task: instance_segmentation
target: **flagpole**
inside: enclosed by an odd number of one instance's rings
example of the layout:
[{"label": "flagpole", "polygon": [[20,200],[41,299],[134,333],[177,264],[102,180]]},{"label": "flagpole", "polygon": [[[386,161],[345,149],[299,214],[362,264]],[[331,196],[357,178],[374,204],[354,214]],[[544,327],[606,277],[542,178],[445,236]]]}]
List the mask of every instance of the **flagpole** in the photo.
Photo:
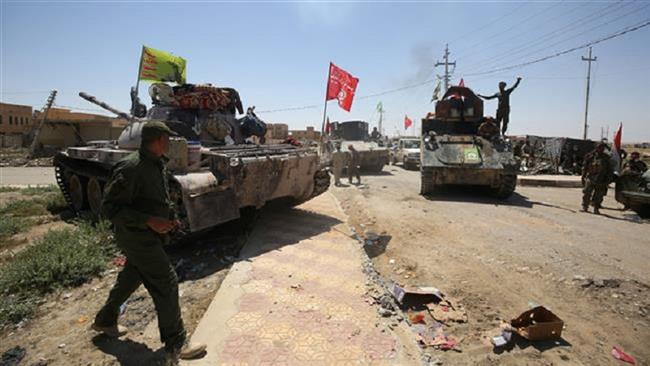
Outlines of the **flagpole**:
[{"label": "flagpole", "polygon": [[137,79],[136,84],[131,94],[132,102],[131,111],[131,115],[135,117],[135,113],[136,103],[139,93],[139,85],[141,77],[142,63],[144,52],[145,45],[142,45],[140,61],[139,63]]},{"label": "flagpole", "polygon": [[328,74],[326,86],[325,97],[324,108],[322,125],[321,132],[321,136],[323,136],[325,131],[325,127],[327,111],[327,104],[328,100],[327,97],[329,86],[330,79],[331,75],[331,67],[332,63],[330,61],[330,64],[328,68]]}]

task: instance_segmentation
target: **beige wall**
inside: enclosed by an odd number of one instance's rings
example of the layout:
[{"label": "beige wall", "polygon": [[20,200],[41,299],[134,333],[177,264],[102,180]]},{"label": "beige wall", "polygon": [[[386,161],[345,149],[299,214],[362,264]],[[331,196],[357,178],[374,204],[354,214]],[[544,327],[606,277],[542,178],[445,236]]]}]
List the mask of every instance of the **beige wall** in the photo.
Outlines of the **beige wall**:
[{"label": "beige wall", "polygon": [[5,134],[20,134],[28,132],[33,124],[32,111],[32,106],[19,105],[4,103],[0,103],[0,133]]},{"label": "beige wall", "polygon": [[267,126],[267,132],[266,136],[265,136],[267,140],[285,140],[288,136],[288,132],[289,132],[287,124],[277,123],[268,123]]},{"label": "beige wall", "polygon": [[0,147],[21,147],[23,142],[23,135],[21,134],[6,134],[4,135],[0,135]]},{"label": "beige wall", "polygon": [[314,127],[310,126],[309,126],[304,130],[294,130],[290,131],[292,137],[293,137],[298,140],[305,140],[318,141],[320,138],[320,131],[316,131]]},{"label": "beige wall", "polygon": [[113,126],[107,123],[99,123],[92,121],[80,121],[73,123],[49,122],[44,125],[40,133],[39,141],[42,145],[61,148],[79,145],[89,141],[100,140],[116,140],[123,130],[123,126]]}]

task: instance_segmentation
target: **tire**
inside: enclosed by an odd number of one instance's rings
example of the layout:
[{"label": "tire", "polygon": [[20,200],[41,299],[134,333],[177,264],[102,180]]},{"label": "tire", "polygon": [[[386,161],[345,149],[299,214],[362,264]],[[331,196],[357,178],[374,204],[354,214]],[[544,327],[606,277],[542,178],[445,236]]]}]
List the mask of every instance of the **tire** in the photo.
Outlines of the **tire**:
[{"label": "tire", "polygon": [[88,201],[86,193],[87,191],[87,178],[85,177],[73,174],[68,178],[68,190],[70,194],[71,198],[72,207],[77,213],[88,207]]},{"label": "tire", "polygon": [[517,175],[507,174],[502,176],[500,185],[496,188],[494,188],[492,192],[493,196],[499,199],[503,200],[508,198],[512,195],[515,190],[517,181]]}]

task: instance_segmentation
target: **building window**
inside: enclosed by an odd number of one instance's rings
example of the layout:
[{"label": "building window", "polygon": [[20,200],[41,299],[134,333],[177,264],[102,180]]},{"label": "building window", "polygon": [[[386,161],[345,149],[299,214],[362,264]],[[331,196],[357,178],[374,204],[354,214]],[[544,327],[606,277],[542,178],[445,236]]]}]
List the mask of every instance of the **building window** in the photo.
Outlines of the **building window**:
[{"label": "building window", "polygon": [[13,124],[13,117],[11,116],[9,116],[9,123],[10,125]]},{"label": "building window", "polygon": [[3,117],[4,116],[0,115],[0,126],[3,122]]}]

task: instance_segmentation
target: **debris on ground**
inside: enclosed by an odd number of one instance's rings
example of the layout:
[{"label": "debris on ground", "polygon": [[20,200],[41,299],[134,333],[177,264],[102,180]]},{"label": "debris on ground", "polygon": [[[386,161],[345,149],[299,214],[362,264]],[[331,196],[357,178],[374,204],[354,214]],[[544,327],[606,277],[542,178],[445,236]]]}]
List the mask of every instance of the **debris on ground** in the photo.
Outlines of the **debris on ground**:
[{"label": "debris on ground", "polygon": [[20,346],[16,346],[8,350],[3,353],[0,359],[0,365],[5,366],[11,366],[18,365],[22,361],[26,354],[26,349]]},{"label": "debris on ground", "polygon": [[632,364],[636,364],[636,362],[635,358],[630,355],[627,354],[619,347],[614,346],[611,352],[613,357],[619,360]]},{"label": "debris on ground", "polygon": [[564,323],[558,316],[543,306],[537,306],[520,314],[519,316],[511,321],[511,325],[520,336],[531,341],[556,339],[560,338]]}]

